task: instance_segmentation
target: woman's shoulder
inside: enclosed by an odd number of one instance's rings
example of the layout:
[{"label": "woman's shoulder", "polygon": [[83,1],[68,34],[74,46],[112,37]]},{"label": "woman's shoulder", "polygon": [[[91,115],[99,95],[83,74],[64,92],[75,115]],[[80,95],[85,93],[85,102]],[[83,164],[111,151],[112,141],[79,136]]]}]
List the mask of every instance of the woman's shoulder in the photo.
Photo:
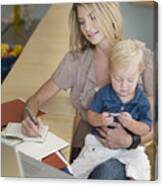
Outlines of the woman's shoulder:
[{"label": "woman's shoulder", "polygon": [[80,63],[82,62],[83,65],[83,61],[84,62],[88,60],[88,58],[92,57],[92,53],[93,53],[92,49],[88,48],[88,49],[83,50],[85,51],[79,50],[71,50],[66,53],[64,57],[64,58],[69,60],[73,62],[76,61],[78,61]]},{"label": "woman's shoulder", "polygon": [[145,42],[144,42],[140,40],[133,40],[136,42],[137,46],[139,46],[142,50],[144,54],[144,60],[146,65],[153,63],[153,56],[154,54],[152,50],[146,47],[146,46]]}]

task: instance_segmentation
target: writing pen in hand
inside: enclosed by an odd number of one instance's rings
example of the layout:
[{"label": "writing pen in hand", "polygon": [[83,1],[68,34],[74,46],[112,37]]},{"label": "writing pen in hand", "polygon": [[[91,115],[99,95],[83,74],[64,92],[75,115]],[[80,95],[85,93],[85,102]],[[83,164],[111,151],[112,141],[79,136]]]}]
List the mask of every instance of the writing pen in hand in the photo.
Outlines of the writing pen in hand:
[{"label": "writing pen in hand", "polygon": [[[37,121],[36,121],[29,108],[27,107],[25,107],[25,111],[27,115],[30,119],[35,125],[36,126],[38,126],[39,125]],[[39,133],[38,134],[41,138],[41,134]]]},{"label": "writing pen in hand", "polygon": [[25,107],[25,111],[28,116],[33,123],[37,126],[38,126],[38,122],[36,121],[29,108],[27,107]]}]

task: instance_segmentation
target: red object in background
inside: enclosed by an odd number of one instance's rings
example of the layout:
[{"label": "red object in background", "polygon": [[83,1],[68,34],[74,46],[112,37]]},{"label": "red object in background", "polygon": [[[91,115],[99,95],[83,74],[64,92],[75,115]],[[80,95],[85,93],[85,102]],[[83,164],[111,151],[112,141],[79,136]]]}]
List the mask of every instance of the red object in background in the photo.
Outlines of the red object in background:
[{"label": "red object in background", "polygon": [[[22,121],[23,119],[23,113],[25,106],[25,102],[23,100],[19,99],[17,99],[7,102],[1,104],[1,128],[6,126],[9,122],[18,122],[18,123]],[[46,113],[42,111],[39,111],[37,115],[37,116],[41,116],[42,115]]]},{"label": "red object in background", "polygon": [[[23,119],[23,113],[25,106],[25,102],[23,100],[19,99],[14,99],[16,100],[12,100],[8,102],[6,102],[1,104],[1,130],[10,122],[16,122],[20,123]],[[63,160],[55,153],[54,153],[47,156],[42,159],[42,162],[46,164],[59,169],[63,169],[67,166]],[[42,115],[46,113],[42,111],[39,111],[37,115],[37,116],[41,116]]]},{"label": "red object in background", "polygon": [[42,159],[42,162],[46,164],[54,167],[60,169],[64,169],[66,166],[67,168],[67,166],[63,160],[55,153],[52,154]]}]

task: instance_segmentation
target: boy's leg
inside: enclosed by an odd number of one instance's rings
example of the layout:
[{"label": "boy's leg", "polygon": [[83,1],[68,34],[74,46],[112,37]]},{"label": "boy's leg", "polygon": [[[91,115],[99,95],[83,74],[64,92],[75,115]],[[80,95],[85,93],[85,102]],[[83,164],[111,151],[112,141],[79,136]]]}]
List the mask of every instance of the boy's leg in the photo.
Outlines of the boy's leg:
[{"label": "boy's leg", "polygon": [[126,175],[129,177],[134,179],[135,180],[150,180],[150,165],[148,157],[144,152],[145,150],[143,146],[140,146],[135,149],[128,150],[124,150],[120,152],[122,153],[117,156],[117,158],[118,160],[124,164],[126,164]]},{"label": "boy's leg", "polygon": [[104,147],[97,139],[94,135],[90,134],[89,133],[86,137],[85,141],[85,145],[81,151],[79,155],[73,162],[71,165],[73,172],[75,177],[82,178],[88,178],[88,176],[92,171],[95,167],[118,154],[119,154],[120,150],[111,150],[107,148]]},{"label": "boy's leg", "polygon": [[111,180],[128,180],[127,175],[126,177],[125,165],[123,164],[119,161],[115,159],[110,159],[101,164],[96,167],[91,173],[88,178],[89,179],[94,179]]}]

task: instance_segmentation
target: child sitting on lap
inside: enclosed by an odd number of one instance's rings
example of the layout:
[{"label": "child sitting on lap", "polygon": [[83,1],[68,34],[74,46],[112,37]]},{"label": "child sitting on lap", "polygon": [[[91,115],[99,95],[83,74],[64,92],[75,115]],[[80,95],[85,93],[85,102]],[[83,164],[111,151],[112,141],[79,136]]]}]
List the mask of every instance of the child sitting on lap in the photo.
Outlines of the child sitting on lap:
[{"label": "child sitting on lap", "polygon": [[[111,56],[109,66],[111,73],[111,83],[102,88],[96,93],[88,112],[88,122],[93,126],[92,133],[87,135],[85,141],[85,145],[82,150],[77,159],[72,163],[72,167],[75,177],[82,178],[87,178],[96,166],[112,158],[116,159],[125,164],[127,176],[137,180],[150,180],[150,166],[144,147],[140,145],[140,137],[147,134],[150,130],[151,123],[150,110],[150,104],[148,99],[144,93],[142,89],[138,84],[139,77],[143,70],[144,69],[143,54],[142,50],[137,46],[134,40],[124,40],[117,43],[111,52]],[[110,149],[102,144],[98,139],[98,135],[103,135],[98,133],[97,128],[104,126],[108,126],[110,130],[114,130],[113,124],[118,123],[122,125],[126,130],[129,133],[133,136],[133,142],[130,148],[126,149]]]}]

